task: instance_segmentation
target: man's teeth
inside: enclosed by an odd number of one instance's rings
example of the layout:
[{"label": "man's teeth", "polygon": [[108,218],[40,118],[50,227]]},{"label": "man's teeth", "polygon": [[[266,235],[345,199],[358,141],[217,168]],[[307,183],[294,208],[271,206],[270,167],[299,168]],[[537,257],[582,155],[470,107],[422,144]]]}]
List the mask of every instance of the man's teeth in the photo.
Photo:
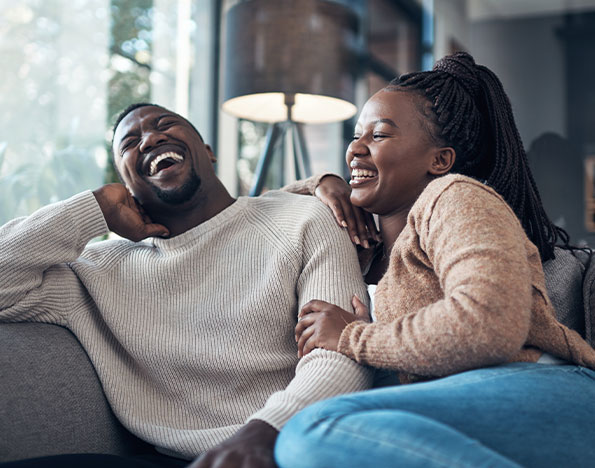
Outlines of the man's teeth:
[{"label": "man's teeth", "polygon": [[155,175],[157,168],[158,164],[162,161],[166,159],[172,159],[177,162],[181,162],[184,158],[180,155],[176,153],[172,152],[168,152],[159,155],[151,162],[150,166],[149,175],[151,176]]},{"label": "man's teeth", "polygon": [[366,177],[375,177],[378,173],[375,171],[364,169],[358,169],[354,168],[351,172],[351,177],[353,178]]}]

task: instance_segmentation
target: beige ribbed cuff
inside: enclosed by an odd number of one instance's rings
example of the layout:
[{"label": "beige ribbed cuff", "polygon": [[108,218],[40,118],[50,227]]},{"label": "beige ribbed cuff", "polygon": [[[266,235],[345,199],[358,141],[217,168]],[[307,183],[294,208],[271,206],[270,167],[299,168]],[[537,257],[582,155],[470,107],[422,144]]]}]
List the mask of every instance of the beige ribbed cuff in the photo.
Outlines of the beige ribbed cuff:
[{"label": "beige ribbed cuff", "polygon": [[284,390],[274,393],[268,400],[264,407],[252,415],[247,421],[254,419],[263,420],[278,430],[280,430],[292,416],[305,407],[318,401],[342,394],[364,390],[371,387],[373,375],[370,369],[359,365],[351,359],[339,353],[322,349],[316,349],[303,358],[298,364],[296,371],[296,376]]},{"label": "beige ribbed cuff", "polygon": [[109,233],[108,227],[100,207],[95,197],[91,191],[84,191],[64,201],[64,203],[72,220],[72,225],[78,229],[78,234],[77,245],[82,249],[91,239]]}]

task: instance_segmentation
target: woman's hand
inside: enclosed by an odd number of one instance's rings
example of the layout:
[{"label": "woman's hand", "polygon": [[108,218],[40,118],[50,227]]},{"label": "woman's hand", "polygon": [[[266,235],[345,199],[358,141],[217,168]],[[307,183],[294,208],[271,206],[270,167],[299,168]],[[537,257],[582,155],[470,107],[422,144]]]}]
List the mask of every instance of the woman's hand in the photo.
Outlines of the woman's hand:
[{"label": "woman's hand", "polygon": [[324,301],[318,300],[313,300],[307,303],[301,310],[298,316],[298,322],[295,329],[295,338],[298,345],[298,357],[303,357],[315,348],[321,348],[333,351],[337,351],[339,340],[343,329],[350,323],[357,320],[370,322],[368,309],[357,296],[353,296],[352,302],[354,313],[349,312],[339,307]]},{"label": "woman's hand", "polygon": [[328,206],[330,207],[339,225],[347,229],[354,244],[361,245],[366,248],[370,248],[370,241],[375,241],[379,242],[381,239],[372,215],[358,207],[352,205],[350,198],[351,188],[343,179],[337,176],[328,175],[321,179],[318,186],[315,191],[315,195]]}]

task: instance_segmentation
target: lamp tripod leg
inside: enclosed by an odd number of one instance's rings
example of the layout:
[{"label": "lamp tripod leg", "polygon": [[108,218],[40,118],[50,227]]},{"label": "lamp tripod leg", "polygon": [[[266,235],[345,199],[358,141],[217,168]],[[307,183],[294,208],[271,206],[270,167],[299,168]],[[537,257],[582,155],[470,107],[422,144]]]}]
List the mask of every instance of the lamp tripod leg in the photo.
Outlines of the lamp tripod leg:
[{"label": "lamp tripod leg", "polygon": [[256,196],[260,194],[264,186],[265,180],[269,170],[276,144],[279,139],[284,133],[284,129],[281,123],[275,123],[270,125],[267,132],[265,147],[261,156],[259,159],[257,167],[255,171],[255,180],[249,194],[251,196]]},{"label": "lamp tripod leg", "polygon": [[312,174],[309,155],[305,141],[301,124],[291,121],[291,128],[293,141],[294,155],[296,178],[299,179],[310,177]]}]

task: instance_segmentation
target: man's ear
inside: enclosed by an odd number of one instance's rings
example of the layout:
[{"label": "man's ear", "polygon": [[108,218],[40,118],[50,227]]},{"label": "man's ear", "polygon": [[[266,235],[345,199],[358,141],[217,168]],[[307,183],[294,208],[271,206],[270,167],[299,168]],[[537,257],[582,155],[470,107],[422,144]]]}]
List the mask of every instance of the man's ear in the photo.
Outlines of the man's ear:
[{"label": "man's ear", "polygon": [[433,175],[439,176],[447,174],[452,168],[454,164],[456,158],[456,154],[455,150],[451,147],[444,147],[436,150],[430,167],[429,172]]},{"label": "man's ear", "polygon": [[214,165],[217,161],[217,159],[210,145],[206,144],[205,143],[205,147],[210,160]]}]

